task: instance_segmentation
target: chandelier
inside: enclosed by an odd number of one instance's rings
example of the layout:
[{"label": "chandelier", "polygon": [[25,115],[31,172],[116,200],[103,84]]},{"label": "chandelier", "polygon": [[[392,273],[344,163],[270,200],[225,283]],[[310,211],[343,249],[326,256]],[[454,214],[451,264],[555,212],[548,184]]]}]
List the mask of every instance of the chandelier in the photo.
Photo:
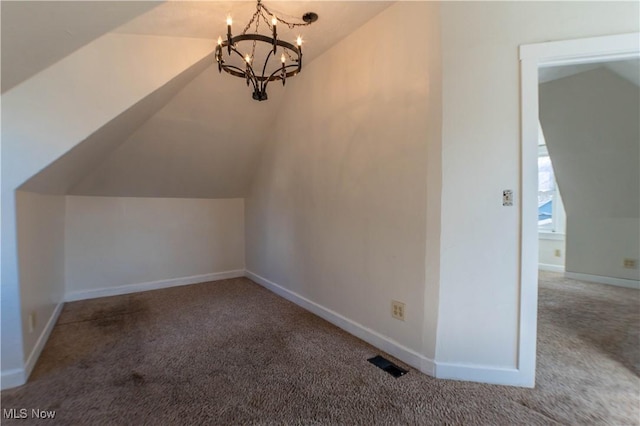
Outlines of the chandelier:
[{"label": "chandelier", "polygon": [[[310,25],[318,19],[318,14],[311,12],[304,14],[301,22],[289,22],[273,13],[262,4],[261,0],[257,0],[256,11],[240,35],[232,36],[232,18],[227,16],[227,36],[225,41],[219,36],[215,53],[219,72],[225,71],[231,75],[245,79],[247,86],[253,88],[252,98],[256,100],[263,101],[268,99],[266,90],[269,82],[279,80],[285,85],[286,79],[294,76],[302,70],[302,37],[298,36],[295,45],[278,38],[277,28],[279,24],[284,24],[290,29],[297,27]],[[261,21],[265,23],[269,30],[270,35],[265,35],[258,32]],[[281,54],[279,60],[275,59],[277,52]],[[253,25],[254,33],[248,33]],[[226,51],[226,56],[222,53]]]}]

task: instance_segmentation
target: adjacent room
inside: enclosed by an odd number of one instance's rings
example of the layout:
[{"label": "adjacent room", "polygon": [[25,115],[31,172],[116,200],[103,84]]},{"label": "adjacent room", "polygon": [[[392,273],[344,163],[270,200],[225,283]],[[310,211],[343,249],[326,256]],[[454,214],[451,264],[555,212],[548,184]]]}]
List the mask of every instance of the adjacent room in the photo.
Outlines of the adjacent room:
[{"label": "adjacent room", "polygon": [[639,2],[229,1],[1,1],[2,270],[1,305],[2,422],[47,418],[70,424],[120,424],[125,417],[163,424],[631,424],[640,417],[640,260]]}]

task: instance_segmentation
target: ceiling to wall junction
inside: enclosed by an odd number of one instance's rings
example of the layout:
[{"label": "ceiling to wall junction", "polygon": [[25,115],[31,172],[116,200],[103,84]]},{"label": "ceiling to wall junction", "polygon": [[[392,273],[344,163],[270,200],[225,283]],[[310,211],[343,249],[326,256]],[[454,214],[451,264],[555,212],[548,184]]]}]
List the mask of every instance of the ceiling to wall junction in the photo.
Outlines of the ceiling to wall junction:
[{"label": "ceiling to wall junction", "polygon": [[82,179],[68,192],[73,195],[161,197],[212,198],[233,198],[245,196],[259,156],[261,144],[267,135],[282,98],[283,87],[276,86],[269,90],[269,100],[264,102],[254,101],[243,80],[231,78],[225,74],[219,74],[216,66],[211,65],[189,83],[169,102],[128,137],[125,142],[103,159],[102,163]]},{"label": "ceiling to wall junction", "polygon": [[[128,22],[113,31],[120,33],[204,38],[214,40],[226,34],[226,18],[230,15],[233,19],[232,31],[234,35],[241,33],[256,9],[256,1],[198,1],[194,2],[170,1]],[[393,2],[383,1],[276,1],[264,0],[264,5],[279,17],[291,22],[301,22],[302,15],[307,12],[316,12],[319,16],[318,21],[309,26],[292,29],[280,25],[278,29],[279,38],[293,42],[299,34],[303,35],[305,63],[311,61],[390,5]],[[265,22],[260,26],[264,30]]]},{"label": "ceiling to wall junction", "polygon": [[[44,192],[60,192],[62,187],[67,193],[78,195],[213,198],[243,197],[246,193],[261,150],[286,89],[278,85],[269,87],[269,100],[263,103],[252,100],[250,90],[241,79],[218,73],[211,54],[206,67],[192,67],[187,70],[191,75],[178,85],[174,82],[171,89],[139,101],[146,107],[123,111],[115,123],[104,123],[105,129],[84,140],[25,184],[22,189]],[[212,40],[212,49],[216,40],[226,29],[226,15],[234,17],[234,33],[240,32],[255,10],[255,2],[234,1],[224,2],[163,2],[151,8],[129,6],[124,2],[105,2],[116,8],[120,5],[123,9],[119,15],[112,11],[106,17],[139,15],[110,32],[130,35],[176,37]],[[280,16],[289,20],[312,10],[321,17],[315,24],[298,30],[304,37],[304,66],[391,4],[387,2],[277,2],[266,5]],[[13,7],[11,14],[20,18],[26,26],[38,24],[31,17],[51,13],[54,17],[67,11],[69,18],[42,28],[38,37],[17,40],[21,33],[16,31],[3,32],[3,57],[5,43],[27,48],[49,33],[68,33],[67,28],[85,28],[73,18],[101,21],[98,15],[85,18],[88,13],[103,14],[106,6],[100,2],[94,10],[88,5],[92,2],[78,2],[78,12],[72,4],[61,4],[61,10],[51,11],[59,2],[32,3],[29,8]],[[29,74],[54,63],[73,49],[79,40],[72,43],[61,37],[48,60],[17,69],[3,65],[3,75],[15,75],[14,81],[24,80],[22,84],[29,84]],[[92,39],[99,35],[97,31],[82,33],[87,48],[91,48]],[[278,33],[282,39],[294,38],[299,32],[281,28]],[[109,20],[98,27],[107,32],[115,20]],[[104,67],[118,67],[117,63],[105,63]],[[194,76],[194,69],[205,69]],[[128,119],[128,114],[137,114],[136,118]],[[141,110],[151,114],[143,117]],[[3,24],[6,17],[3,7]],[[95,99],[97,106],[102,100]]]},{"label": "ceiling to wall junction", "polygon": [[586,72],[597,69],[604,68],[614,73],[620,77],[640,87],[640,58],[611,61],[590,63],[570,65],[564,65],[549,67],[544,67],[539,69],[539,82],[544,83]]}]

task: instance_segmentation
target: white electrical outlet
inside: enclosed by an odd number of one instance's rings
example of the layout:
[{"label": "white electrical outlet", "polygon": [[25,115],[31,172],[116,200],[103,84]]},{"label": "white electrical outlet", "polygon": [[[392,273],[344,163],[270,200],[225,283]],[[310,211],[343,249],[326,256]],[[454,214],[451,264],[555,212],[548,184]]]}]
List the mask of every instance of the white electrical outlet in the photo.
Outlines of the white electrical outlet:
[{"label": "white electrical outlet", "polygon": [[637,269],[637,260],[635,259],[626,258],[623,260],[623,264],[624,268],[629,269]]},{"label": "white electrical outlet", "polygon": [[391,304],[392,310],[392,317],[399,320],[404,321],[405,319],[405,304],[401,302],[393,300],[392,300]]}]

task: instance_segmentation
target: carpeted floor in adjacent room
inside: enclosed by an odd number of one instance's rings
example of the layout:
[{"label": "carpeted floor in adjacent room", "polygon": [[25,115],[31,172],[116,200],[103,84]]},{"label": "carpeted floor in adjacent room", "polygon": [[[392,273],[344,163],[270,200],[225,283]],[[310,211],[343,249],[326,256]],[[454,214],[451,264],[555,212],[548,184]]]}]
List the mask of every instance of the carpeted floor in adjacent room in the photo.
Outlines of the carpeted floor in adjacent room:
[{"label": "carpeted floor in adjacent room", "polygon": [[[87,425],[108,424],[341,424],[349,425],[408,424],[536,425],[541,424],[638,424],[640,420],[640,296],[638,291],[564,279],[560,274],[540,273],[538,369],[536,389],[524,389],[435,379],[414,370],[397,379],[365,361],[380,351],[244,278],[66,304],[59,320],[27,385],[2,392],[2,408],[37,408],[57,411],[54,423]],[[28,424],[32,421],[3,419],[3,424]]]}]

